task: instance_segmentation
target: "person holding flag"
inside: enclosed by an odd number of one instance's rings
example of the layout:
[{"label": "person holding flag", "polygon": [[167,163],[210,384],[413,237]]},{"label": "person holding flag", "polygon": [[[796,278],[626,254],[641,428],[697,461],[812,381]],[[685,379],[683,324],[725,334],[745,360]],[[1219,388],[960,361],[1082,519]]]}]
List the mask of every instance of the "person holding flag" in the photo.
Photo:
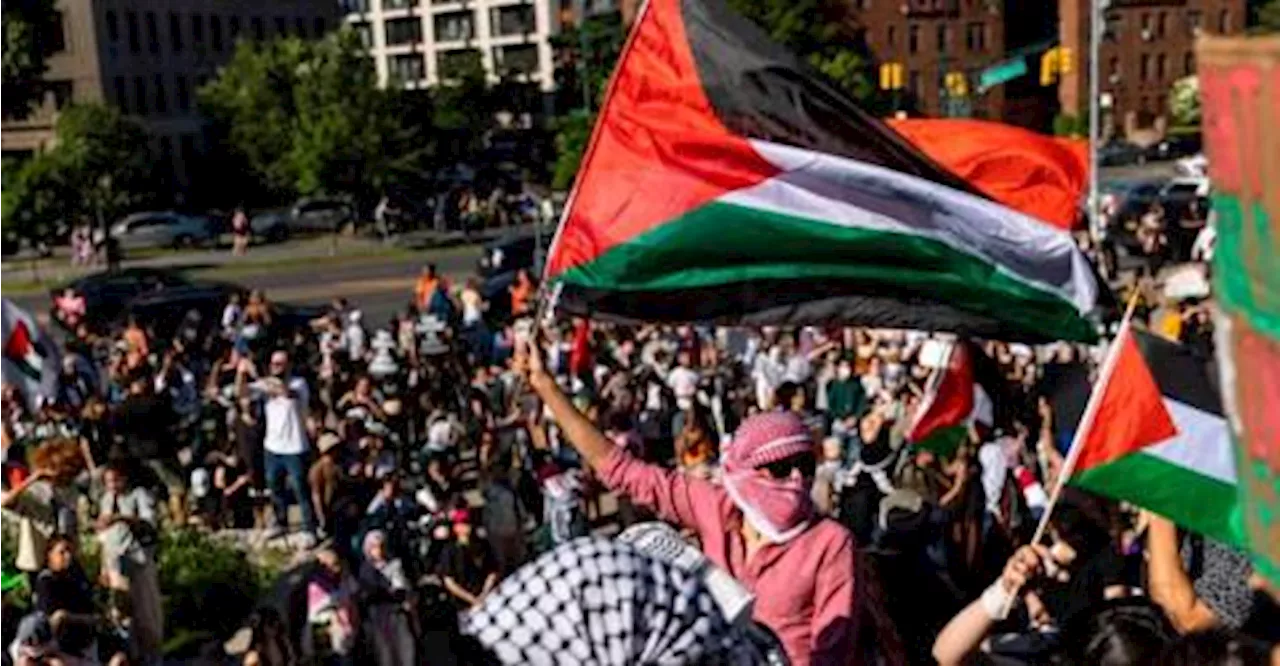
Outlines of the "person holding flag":
[{"label": "person holding flag", "polygon": [[609,440],[588,418],[578,411],[547,371],[536,342],[524,340],[517,359],[531,387],[545,403],[568,440],[610,489],[627,493],[636,504],[653,507],[661,517],[696,531],[704,554],[756,594],[755,620],[776,632],[793,664],[845,664],[854,648],[858,614],[854,540],[848,530],[836,522],[815,516],[809,493],[816,466],[811,435],[802,421],[791,412],[775,411],[758,414],[745,420],[722,455],[723,469],[722,486],[641,461]]}]

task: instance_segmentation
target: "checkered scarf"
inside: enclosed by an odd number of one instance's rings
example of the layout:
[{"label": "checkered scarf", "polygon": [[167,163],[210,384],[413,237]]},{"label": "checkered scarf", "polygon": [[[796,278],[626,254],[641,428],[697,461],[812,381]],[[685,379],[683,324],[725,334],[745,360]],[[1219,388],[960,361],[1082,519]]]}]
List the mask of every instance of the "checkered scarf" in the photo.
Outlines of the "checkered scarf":
[{"label": "checkered scarf", "polygon": [[461,619],[462,632],[474,638],[505,664],[597,664],[602,666],[704,664],[780,664],[770,650],[768,659],[755,629],[732,624],[725,620],[700,578],[672,563],[652,557],[623,542],[585,536],[559,546],[518,570]]}]

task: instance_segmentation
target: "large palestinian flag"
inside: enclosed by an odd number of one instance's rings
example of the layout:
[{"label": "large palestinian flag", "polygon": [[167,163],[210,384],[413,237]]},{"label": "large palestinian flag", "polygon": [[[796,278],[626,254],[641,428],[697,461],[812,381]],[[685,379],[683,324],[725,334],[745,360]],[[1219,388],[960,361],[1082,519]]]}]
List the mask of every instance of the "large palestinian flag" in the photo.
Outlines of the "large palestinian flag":
[{"label": "large palestinian flag", "polygon": [[1206,371],[1205,360],[1179,344],[1125,326],[1113,344],[1118,346],[1105,365],[1093,398],[1094,408],[1086,410],[1071,484],[1143,507],[1164,516],[1183,527],[1240,547],[1244,545],[1236,493],[1236,474],[1233,449],[1220,398]]},{"label": "large palestinian flag", "polygon": [[6,298],[2,303],[2,318],[0,322],[3,337],[2,356],[0,362],[4,382],[18,386],[22,391],[31,408],[35,408],[40,398],[48,399],[54,396],[59,365],[58,349],[29,314]]},{"label": "large palestinian flag", "polygon": [[613,78],[548,261],[547,274],[558,311],[597,317],[661,321],[706,321],[746,325],[836,322],[884,327],[956,331],[985,338],[1035,340],[1092,340],[1096,331],[1087,317],[1100,297],[1096,275],[1067,232],[1001,205],[933,162],[887,126],[862,111],[794,55],[769,42],[753,24],[731,12],[721,0],[650,0],[634,25]]}]

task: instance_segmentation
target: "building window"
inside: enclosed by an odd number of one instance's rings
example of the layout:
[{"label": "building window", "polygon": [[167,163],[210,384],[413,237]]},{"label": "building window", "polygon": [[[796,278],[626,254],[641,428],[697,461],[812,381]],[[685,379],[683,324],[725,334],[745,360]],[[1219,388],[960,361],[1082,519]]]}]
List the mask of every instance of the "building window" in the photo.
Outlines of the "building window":
[{"label": "building window", "polygon": [[264,29],[263,18],[255,16],[251,18],[251,27],[253,34],[253,38],[258,41],[263,40],[265,36]]},{"label": "building window", "polygon": [[324,17],[316,17],[313,21],[313,33],[316,38],[322,37],[327,32],[327,26]]},{"label": "building window", "polygon": [[135,113],[139,115],[146,115],[148,111],[146,81],[144,77],[139,76],[134,79],[134,93]]},{"label": "building window", "polygon": [[1145,53],[1140,56],[1139,80],[1144,82],[1148,80],[1150,76],[1151,62],[1151,56]]},{"label": "building window", "polygon": [[469,70],[477,68],[481,63],[481,57],[480,52],[474,49],[459,49],[450,51],[442,51],[437,54],[437,72],[440,79],[452,79]]},{"label": "building window", "polygon": [[966,25],[966,49],[972,52],[982,52],[986,50],[986,24],[979,22],[971,22]]},{"label": "building window", "polygon": [[191,35],[193,46],[198,50],[202,49],[204,45],[204,25],[203,16],[198,14],[191,15]]},{"label": "building window", "polygon": [[1141,14],[1140,23],[1141,30],[1143,34],[1144,39],[1148,39],[1153,32],[1152,15],[1148,13]]},{"label": "building window", "polygon": [[294,25],[295,29],[295,34],[300,37],[305,38],[307,37],[307,31],[306,22],[303,17],[295,17]]},{"label": "building window", "polygon": [[1183,71],[1184,75],[1192,75],[1196,73],[1196,66],[1195,55],[1193,51],[1188,51],[1184,54],[1183,63]]},{"label": "building window", "polygon": [[73,101],[73,82],[64,80],[65,81],[50,81],[46,83],[46,88],[55,108],[61,110]]},{"label": "building window", "polygon": [[57,53],[67,50],[64,28],[64,16],[62,12],[58,11],[53,13],[51,20],[51,31],[49,37],[50,41],[49,46],[49,53]]},{"label": "building window", "polygon": [[168,107],[167,92],[163,75],[157,73],[154,77],[155,95],[155,108],[157,112],[162,114],[168,112]]},{"label": "building window", "polygon": [[533,5],[517,5],[511,6],[494,8],[490,10],[491,33],[496,36],[521,35],[536,31],[536,22]]},{"label": "building window", "polygon": [[416,0],[383,0],[383,9],[401,9],[410,7],[416,4]]},{"label": "building window", "polygon": [[918,100],[922,99],[924,95],[921,73],[917,70],[910,70],[908,74],[908,88],[911,94]]},{"label": "building window", "polygon": [[1156,81],[1164,81],[1167,73],[1167,57],[1164,53],[1157,55],[1156,62]]},{"label": "building window", "polygon": [[169,31],[171,43],[171,50],[176,53],[183,51],[183,42],[180,16],[174,12],[170,12],[168,17],[169,25]]},{"label": "building window", "polygon": [[343,13],[350,14],[362,14],[369,11],[369,4],[368,0],[340,0],[340,7]]},{"label": "building window", "polygon": [[126,24],[128,36],[129,49],[131,53],[139,53],[141,49],[139,34],[138,18],[136,12],[128,11],[126,14]]},{"label": "building window", "polygon": [[228,22],[228,38],[233,48],[239,38],[241,30],[241,25],[240,18],[234,15],[229,17]]},{"label": "building window", "polygon": [[222,22],[221,17],[217,15],[212,15],[209,20],[210,26],[210,32],[211,44],[214,51],[219,53],[223,51],[224,44],[223,39]]},{"label": "building window", "polygon": [[105,14],[105,18],[108,40],[113,43],[118,42],[120,37],[119,32],[119,27],[117,15],[114,11],[108,10]]},{"label": "building window", "polygon": [[1111,83],[1118,83],[1121,79],[1121,74],[1119,58],[1115,56],[1111,56],[1108,61],[1108,78]]},{"label": "building window", "polygon": [[190,107],[190,91],[188,81],[185,75],[180,74],[175,77],[176,95],[176,103],[178,110],[184,112],[189,111]]},{"label": "building window", "polygon": [[285,17],[279,16],[274,17],[275,34],[282,37],[287,35],[287,21]]},{"label": "building window", "polygon": [[1218,32],[1224,34],[1228,33],[1231,29],[1230,12],[1228,9],[1222,9],[1219,15],[1218,28]]},{"label": "building window", "polygon": [[422,55],[418,54],[391,55],[388,59],[388,67],[391,78],[403,83],[418,82],[425,78],[425,65]]},{"label": "building window", "polygon": [[471,39],[474,35],[474,17],[471,10],[441,14],[434,17],[434,35],[435,41],[457,41]]},{"label": "building window", "polygon": [[908,52],[913,54],[917,52],[919,47],[920,27],[921,26],[914,24],[908,26]]},{"label": "building window", "polygon": [[1203,13],[1199,10],[1189,10],[1187,14],[1187,29],[1190,36],[1196,36],[1203,28]]},{"label": "building window", "polygon": [[891,48],[895,48],[897,39],[897,27],[891,24],[887,29],[886,42],[887,40],[887,46]]},{"label": "building window", "polygon": [[1123,16],[1116,12],[1107,12],[1104,16],[1104,31],[1103,38],[1108,41],[1115,42],[1118,38],[1119,34],[1123,27]]},{"label": "building window", "polygon": [[950,28],[948,24],[944,23],[939,23],[936,28],[936,34],[937,50],[940,52],[944,52],[948,49],[948,45],[950,40]]},{"label": "building window", "polygon": [[113,81],[114,95],[114,101],[123,113],[129,114],[129,103],[126,80],[123,76],[116,76]]},{"label": "building window", "polygon": [[523,44],[519,45],[493,48],[493,55],[495,70],[501,74],[533,74],[538,71],[540,65],[537,44]]},{"label": "building window", "polygon": [[372,49],[374,45],[371,24],[364,22],[350,24],[358,36],[362,46],[365,49]]},{"label": "building window", "polygon": [[384,32],[385,42],[388,46],[420,43],[422,39],[422,22],[418,17],[387,20],[384,24],[385,34]]},{"label": "building window", "polygon": [[156,13],[151,11],[145,13],[145,18],[148,46],[149,53],[158,54],[160,51],[160,44],[158,30],[158,23]]}]

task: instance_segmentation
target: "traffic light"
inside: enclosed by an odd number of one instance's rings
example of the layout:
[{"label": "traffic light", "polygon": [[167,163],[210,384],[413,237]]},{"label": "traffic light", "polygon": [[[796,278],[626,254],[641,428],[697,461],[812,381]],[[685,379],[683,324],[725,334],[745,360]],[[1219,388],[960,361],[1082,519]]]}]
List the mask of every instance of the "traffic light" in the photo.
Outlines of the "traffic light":
[{"label": "traffic light", "polygon": [[1041,84],[1045,86],[1053,85],[1061,75],[1071,73],[1073,65],[1073,53],[1070,47],[1057,46],[1046,51],[1041,58]]},{"label": "traffic light", "polygon": [[967,77],[964,72],[950,72],[945,75],[944,80],[944,85],[948,95],[952,97],[965,97],[968,93],[968,82]]},{"label": "traffic light", "polygon": [[885,63],[880,66],[880,88],[883,90],[898,90],[904,88],[904,66],[900,63]]}]

